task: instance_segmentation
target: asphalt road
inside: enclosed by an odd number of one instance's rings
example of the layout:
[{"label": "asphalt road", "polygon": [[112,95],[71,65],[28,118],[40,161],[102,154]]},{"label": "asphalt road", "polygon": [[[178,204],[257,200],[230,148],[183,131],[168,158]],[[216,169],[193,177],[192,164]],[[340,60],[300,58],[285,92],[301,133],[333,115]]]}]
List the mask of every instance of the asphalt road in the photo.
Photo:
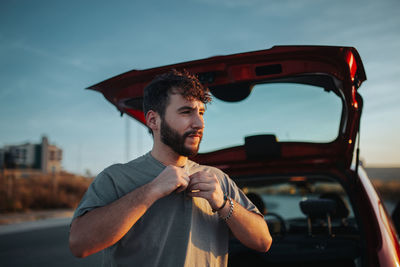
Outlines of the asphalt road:
[{"label": "asphalt road", "polygon": [[68,246],[68,234],[69,226],[66,224],[61,225],[30,229],[26,229],[22,231],[13,231],[9,233],[1,233],[0,238],[0,266],[4,267],[15,266],[73,266],[101,266],[101,254],[95,254],[83,259],[76,259],[70,252]]}]

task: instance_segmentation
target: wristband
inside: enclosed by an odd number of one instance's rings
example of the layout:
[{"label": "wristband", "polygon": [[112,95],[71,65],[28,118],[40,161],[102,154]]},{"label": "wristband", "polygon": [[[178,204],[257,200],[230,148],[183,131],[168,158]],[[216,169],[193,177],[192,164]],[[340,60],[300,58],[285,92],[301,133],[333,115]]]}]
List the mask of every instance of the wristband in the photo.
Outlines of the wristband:
[{"label": "wristband", "polygon": [[225,207],[226,204],[228,199],[226,195],[224,193],[224,202],[221,207],[220,207],[216,209],[212,209],[213,214],[214,213],[221,210]]},{"label": "wristband", "polygon": [[229,202],[230,204],[230,208],[227,216],[225,217],[221,217],[225,222],[229,220],[233,213],[234,207],[234,203],[230,197],[228,197]]}]

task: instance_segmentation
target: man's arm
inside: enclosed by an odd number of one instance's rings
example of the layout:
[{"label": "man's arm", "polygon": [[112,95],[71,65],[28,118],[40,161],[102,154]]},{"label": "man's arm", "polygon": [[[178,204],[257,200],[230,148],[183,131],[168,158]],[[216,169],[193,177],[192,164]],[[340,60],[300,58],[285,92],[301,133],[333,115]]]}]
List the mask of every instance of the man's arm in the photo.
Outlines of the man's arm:
[{"label": "man's arm", "polygon": [[[262,252],[268,251],[272,243],[272,239],[267,225],[263,217],[246,209],[238,203],[232,200],[234,205],[233,212],[230,217],[226,222],[234,235],[241,243],[250,248]],[[189,195],[193,197],[200,197],[206,199],[214,210],[217,210],[224,202],[224,194],[217,178],[215,175],[205,171],[200,171],[190,176],[190,182],[188,186]],[[228,215],[231,207],[229,201],[228,201],[222,209],[218,211],[219,215],[224,218]]]},{"label": "man's arm", "polygon": [[[232,200],[234,205],[233,212],[229,219],[226,222],[234,235],[241,243],[250,248],[262,252],[268,251],[272,243],[272,238],[269,232],[268,227],[263,217],[257,214],[246,209],[238,203]],[[228,214],[230,209],[230,205],[229,200],[222,210],[218,211],[221,217],[225,218]]]},{"label": "man's arm", "polygon": [[189,180],[182,168],[172,166],[168,166],[153,181],[138,188],[112,203],[103,207],[97,208],[73,220],[71,225],[69,241],[70,249],[75,256],[80,257],[85,257],[111,246],[120,240],[151,206],[157,200],[175,191],[180,192],[186,189]]}]

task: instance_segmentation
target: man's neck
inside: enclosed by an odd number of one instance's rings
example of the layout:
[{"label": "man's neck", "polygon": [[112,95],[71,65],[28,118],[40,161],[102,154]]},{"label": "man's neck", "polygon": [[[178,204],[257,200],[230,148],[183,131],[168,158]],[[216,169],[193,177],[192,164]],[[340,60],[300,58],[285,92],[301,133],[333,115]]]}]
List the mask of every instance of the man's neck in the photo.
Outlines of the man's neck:
[{"label": "man's neck", "polygon": [[172,165],[174,166],[181,167],[185,166],[186,162],[187,162],[188,158],[184,156],[178,154],[170,148],[166,147],[162,149],[156,148],[158,147],[153,146],[153,148],[151,152],[151,155],[157,160],[166,166]]}]

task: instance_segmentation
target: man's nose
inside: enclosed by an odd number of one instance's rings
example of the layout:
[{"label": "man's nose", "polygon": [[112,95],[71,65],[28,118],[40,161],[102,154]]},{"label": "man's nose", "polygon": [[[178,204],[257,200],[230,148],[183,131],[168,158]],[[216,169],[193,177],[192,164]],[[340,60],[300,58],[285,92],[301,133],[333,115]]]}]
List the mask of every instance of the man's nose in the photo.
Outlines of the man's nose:
[{"label": "man's nose", "polygon": [[194,117],[193,121],[192,126],[194,129],[203,129],[204,127],[204,120],[202,115],[198,114],[197,113]]}]

